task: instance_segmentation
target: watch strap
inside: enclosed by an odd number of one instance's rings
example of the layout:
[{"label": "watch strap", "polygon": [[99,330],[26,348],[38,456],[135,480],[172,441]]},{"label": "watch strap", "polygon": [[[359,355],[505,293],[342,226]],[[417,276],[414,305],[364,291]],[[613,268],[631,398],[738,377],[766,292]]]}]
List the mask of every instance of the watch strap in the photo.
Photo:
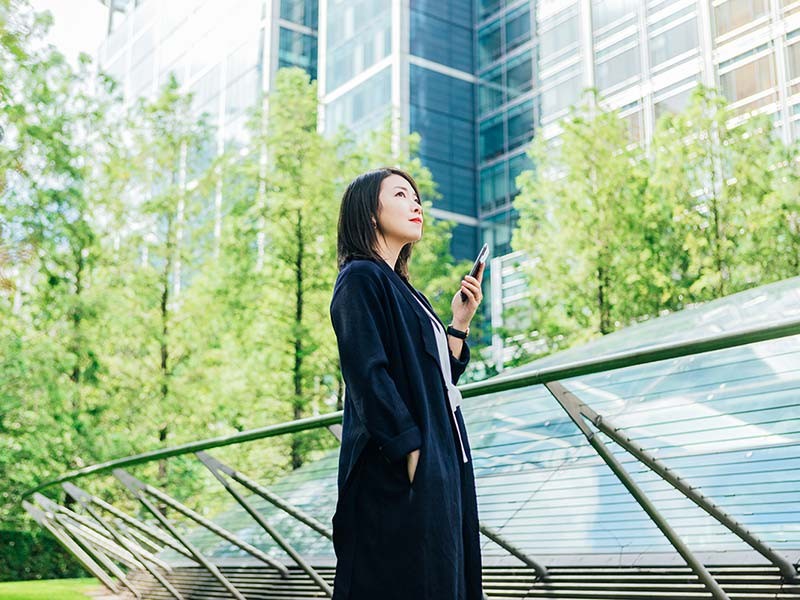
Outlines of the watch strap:
[{"label": "watch strap", "polygon": [[447,333],[461,339],[465,339],[468,335],[469,331],[469,327],[464,331],[454,328],[450,323],[447,328]]}]

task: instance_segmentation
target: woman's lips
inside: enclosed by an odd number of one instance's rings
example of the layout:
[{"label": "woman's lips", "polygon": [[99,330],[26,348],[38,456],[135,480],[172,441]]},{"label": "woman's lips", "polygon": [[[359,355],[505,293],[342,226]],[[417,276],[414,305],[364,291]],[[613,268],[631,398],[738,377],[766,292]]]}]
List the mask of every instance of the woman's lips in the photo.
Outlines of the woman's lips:
[{"label": "woman's lips", "polygon": [[415,222],[422,223],[422,219],[416,218],[412,219],[410,219],[410,221]]}]

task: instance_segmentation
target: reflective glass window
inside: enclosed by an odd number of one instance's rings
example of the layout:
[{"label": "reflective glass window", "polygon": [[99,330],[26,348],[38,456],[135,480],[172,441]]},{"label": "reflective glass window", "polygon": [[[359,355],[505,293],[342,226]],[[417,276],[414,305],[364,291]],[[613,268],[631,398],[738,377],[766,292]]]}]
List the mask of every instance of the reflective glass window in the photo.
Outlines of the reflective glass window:
[{"label": "reflective glass window", "polygon": [[743,26],[762,16],[766,15],[769,9],[769,4],[768,0],[728,0],[714,8],[714,22],[716,35],[723,35],[733,30]]},{"label": "reflective glass window", "polygon": [[478,89],[479,109],[480,113],[487,113],[500,107],[506,101],[503,82],[503,66],[499,65],[479,76],[479,85]]},{"label": "reflective glass window", "polygon": [[547,81],[542,83],[541,102],[542,118],[546,118],[553,114],[558,113],[573,104],[578,100],[582,86],[581,75],[579,65],[575,65],[564,73]]},{"label": "reflective glass window", "polygon": [[478,0],[478,18],[481,19],[487,18],[492,13],[500,9],[504,0]]},{"label": "reflective glass window", "polygon": [[281,0],[280,7],[280,17],[289,21],[309,27],[313,29],[317,29],[318,4],[318,0]]},{"label": "reflective glass window", "polygon": [[499,114],[485,121],[480,124],[480,160],[484,161],[504,153],[504,130],[503,115]]},{"label": "reflective glass window", "polygon": [[478,64],[479,68],[486,66],[498,58],[502,54],[501,25],[500,20],[498,19],[481,28],[478,34]]},{"label": "reflective glass window", "polygon": [[593,20],[592,24],[595,31],[601,30],[615,22],[623,20],[631,20],[634,18],[638,0],[592,0],[592,16]]},{"label": "reflective glass window", "polygon": [[530,5],[524,5],[519,8],[507,14],[505,18],[505,36],[506,52],[510,51],[526,42],[530,39],[531,25]]},{"label": "reflective glass window", "polygon": [[596,78],[598,89],[604,89],[609,88],[633,77],[641,74],[639,47],[637,38],[628,38],[596,53]]},{"label": "reflective glass window", "polygon": [[507,199],[508,187],[508,179],[506,171],[506,162],[502,161],[494,165],[482,169],[480,174],[481,192],[481,203],[483,210],[490,210],[505,203]]},{"label": "reflective glass window", "polygon": [[533,103],[531,99],[509,109],[508,115],[508,145],[507,150],[510,151],[529,141],[533,133]]},{"label": "reflective glass window", "polygon": [[[649,41],[650,63],[653,68],[675,57],[698,47],[697,19],[691,6],[692,16],[687,20],[683,20],[665,30],[661,29],[663,22],[658,23],[651,27],[651,31],[655,30],[660,32],[653,34]],[[674,20],[679,15],[671,15],[669,20]]]},{"label": "reflective glass window", "polygon": [[530,55],[526,53],[518,56],[509,61],[506,67],[507,75],[507,88],[509,100],[513,100],[515,98],[531,89],[533,84],[532,75],[532,59]]},{"label": "reflective glass window", "polygon": [[577,48],[578,38],[578,16],[576,11],[573,7],[541,23],[539,35],[539,46],[540,64],[544,65],[553,62],[573,48]]},{"label": "reflective glass window", "polygon": [[794,79],[800,77],[800,42],[786,46],[787,57],[789,76],[790,79]]},{"label": "reflective glass window", "polygon": [[756,60],[747,63],[720,75],[720,86],[723,93],[730,102],[735,102],[774,87],[776,78],[773,55],[769,53]]}]

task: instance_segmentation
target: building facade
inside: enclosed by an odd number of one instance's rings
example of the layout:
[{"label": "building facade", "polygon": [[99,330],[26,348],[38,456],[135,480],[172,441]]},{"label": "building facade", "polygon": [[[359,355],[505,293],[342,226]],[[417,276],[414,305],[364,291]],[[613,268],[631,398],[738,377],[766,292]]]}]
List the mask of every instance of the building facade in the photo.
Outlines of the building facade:
[{"label": "building facade", "polygon": [[[797,0],[553,0],[523,1],[479,0],[477,28],[479,93],[480,183],[480,219],[483,239],[493,245],[492,323],[502,323],[502,316],[522,300],[514,267],[522,258],[507,245],[517,216],[511,204],[517,192],[513,177],[528,164],[514,140],[540,135],[549,139],[560,134],[559,122],[586,87],[596,87],[609,105],[618,109],[629,125],[633,138],[648,144],[658,118],[666,112],[682,110],[697,82],[720,89],[737,115],[754,111],[770,114],[785,140],[796,139],[800,130],[800,5]],[[495,362],[501,366],[513,350],[496,336],[493,342]],[[516,18],[528,11],[533,36],[523,37]],[[523,133],[518,126],[520,113],[527,115]],[[529,77],[528,60],[534,66]]]},{"label": "building facade", "polygon": [[[456,221],[451,250],[456,259],[471,259],[485,241],[495,259],[511,254],[510,239],[518,217],[512,203],[517,194],[516,175],[532,166],[525,149],[534,135],[558,136],[559,122],[586,87],[595,87],[628,122],[633,137],[647,144],[660,114],[682,109],[697,82],[721,89],[738,114],[755,110],[769,113],[787,141],[798,136],[800,113],[800,0],[237,0],[229,2],[214,0],[109,0],[109,33],[99,52],[100,65],[123,82],[128,97],[154,93],[173,69],[187,89],[195,92],[197,109],[208,111],[219,130],[218,147],[242,134],[246,108],[252,105],[259,90],[267,91],[278,67],[299,65],[319,80],[322,129],[328,133],[345,126],[357,134],[372,129],[391,114],[398,134],[415,131],[421,133],[421,159],[432,173],[442,197],[434,201],[432,215]],[[504,278],[485,278],[485,294],[497,311],[519,294],[505,294]]]},{"label": "building facade", "polygon": [[325,131],[332,133],[342,126],[358,132],[376,127],[389,115],[393,116],[397,134],[415,131],[421,134],[420,158],[431,171],[441,197],[433,202],[432,216],[455,221],[451,251],[456,259],[474,258],[480,243],[477,198],[475,107],[474,34],[471,0],[415,0],[411,2],[382,0],[320,0],[320,90]]},{"label": "building facade", "polygon": [[194,107],[198,114],[206,112],[218,132],[217,144],[221,151],[225,143],[241,138],[245,127],[247,109],[253,106],[260,91],[269,91],[277,69],[286,66],[298,66],[308,71],[312,78],[317,78],[317,0],[235,0],[228,2],[213,0],[172,0],[168,2],[153,0],[103,0],[109,8],[108,33],[98,51],[98,65],[120,82],[127,100],[131,101],[138,97],[155,95],[173,72],[185,91],[194,92]]}]

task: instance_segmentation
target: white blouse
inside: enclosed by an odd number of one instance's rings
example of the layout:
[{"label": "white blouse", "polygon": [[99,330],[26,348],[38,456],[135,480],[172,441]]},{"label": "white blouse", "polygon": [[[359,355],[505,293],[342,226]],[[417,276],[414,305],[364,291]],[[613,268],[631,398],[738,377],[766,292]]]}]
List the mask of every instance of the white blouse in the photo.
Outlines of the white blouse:
[{"label": "white blouse", "polygon": [[459,426],[455,414],[456,409],[461,403],[462,397],[460,391],[452,382],[452,377],[449,358],[449,346],[447,341],[446,332],[436,317],[432,314],[428,308],[416,295],[412,293],[417,301],[422,307],[430,319],[435,336],[438,350],[440,367],[441,372],[446,385],[453,423],[457,432],[459,444],[461,449],[463,462],[468,462],[468,458],[466,454]]}]

